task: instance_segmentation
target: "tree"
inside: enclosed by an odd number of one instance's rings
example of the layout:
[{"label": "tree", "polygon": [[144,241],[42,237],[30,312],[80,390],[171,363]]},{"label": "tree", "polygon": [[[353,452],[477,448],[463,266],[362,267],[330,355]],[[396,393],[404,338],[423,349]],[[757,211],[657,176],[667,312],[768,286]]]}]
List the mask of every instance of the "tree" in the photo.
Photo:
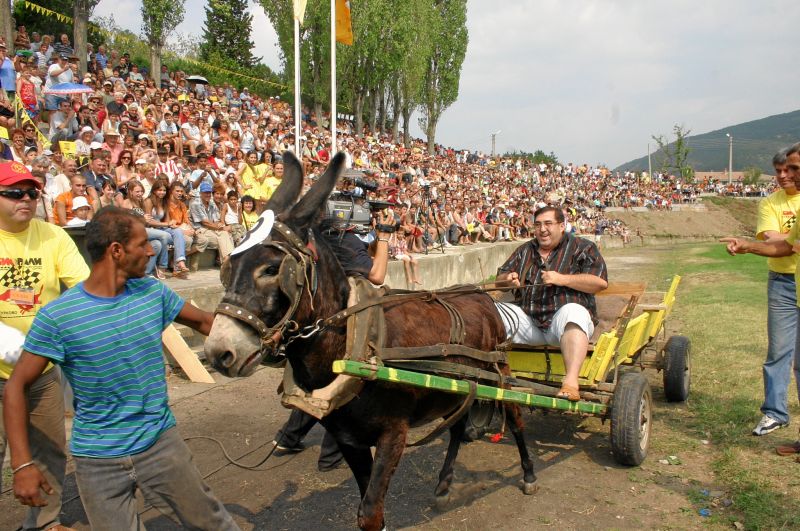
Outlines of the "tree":
[{"label": "tree", "polygon": [[182,22],[185,12],[185,0],[142,0],[142,30],[150,48],[151,65],[150,77],[158,82],[160,78],[161,60],[161,53],[170,32]]},{"label": "tree", "polygon": [[460,74],[468,43],[468,32],[466,24],[466,0],[435,0],[431,24],[433,38],[431,52],[427,62],[427,67],[424,79],[421,110],[423,114],[419,121],[420,125],[426,133],[429,155],[434,154],[436,129],[441,115],[458,97]]},{"label": "tree", "polygon": [[682,178],[685,182],[692,182],[694,177],[694,168],[688,163],[688,159],[691,149],[688,145],[687,138],[692,131],[677,123],[673,127],[674,141],[670,142],[665,135],[653,135],[652,139],[656,142],[658,149],[655,154],[656,161],[659,165],[659,173],[666,174],[673,171]]},{"label": "tree", "polygon": [[0,0],[0,27],[1,35],[6,43],[9,54],[13,56],[13,52],[14,32],[13,23],[11,15],[11,4],[6,0]]},{"label": "tree", "polygon": [[682,125],[674,124],[673,131],[676,139],[674,143],[674,166],[678,173],[685,182],[692,182],[694,177],[694,169],[688,163],[688,157],[691,150],[688,145],[687,138],[692,131],[686,128]]},{"label": "tree", "polygon": [[[433,29],[430,24],[419,24],[419,20],[433,20],[433,0],[410,0],[404,4],[406,9],[400,11],[397,16],[398,32],[413,36],[407,51],[403,56],[401,65],[397,74],[395,103],[394,114],[401,114],[403,121],[403,142],[406,148],[410,148],[410,118],[413,111],[422,101],[422,88],[428,62],[432,49]],[[396,131],[393,142],[398,140]]]},{"label": "tree", "polygon": [[748,185],[757,185],[762,175],[761,169],[755,166],[753,166],[748,168],[744,171],[743,184]]},{"label": "tree", "polygon": [[205,8],[206,18],[203,30],[203,40],[200,46],[200,56],[203,61],[210,61],[212,52],[216,52],[233,60],[241,67],[251,68],[262,60],[253,56],[252,51],[254,45],[251,39],[252,23],[252,16],[247,10],[248,5],[247,0],[209,0]]},{"label": "tree", "polygon": [[[304,21],[300,29],[301,79],[302,93],[312,98],[316,116],[321,116],[322,104],[330,99],[330,15],[329,2],[325,0],[308,0]],[[293,1],[258,0],[276,30],[285,74],[293,86],[294,58],[294,34]]]},{"label": "tree", "polygon": [[79,72],[87,72],[87,45],[89,17],[100,0],[74,0],[73,17],[73,43],[75,54],[78,58],[79,62]]}]

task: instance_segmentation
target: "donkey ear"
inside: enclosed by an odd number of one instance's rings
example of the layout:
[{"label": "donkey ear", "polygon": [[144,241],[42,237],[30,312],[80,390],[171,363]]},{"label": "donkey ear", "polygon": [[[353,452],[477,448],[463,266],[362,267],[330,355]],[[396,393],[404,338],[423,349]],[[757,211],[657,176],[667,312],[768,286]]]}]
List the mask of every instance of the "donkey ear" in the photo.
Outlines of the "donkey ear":
[{"label": "donkey ear", "polygon": [[291,152],[287,151],[283,154],[282,160],[284,165],[284,175],[280,184],[273,193],[266,205],[266,209],[272,210],[277,215],[285,211],[295,203],[301,190],[303,182],[303,173],[301,165],[295,156]]},{"label": "donkey ear", "polygon": [[331,161],[325,172],[292,209],[288,217],[293,223],[299,227],[308,227],[319,213],[333,190],[340,176],[344,169],[346,156],[340,151]]}]

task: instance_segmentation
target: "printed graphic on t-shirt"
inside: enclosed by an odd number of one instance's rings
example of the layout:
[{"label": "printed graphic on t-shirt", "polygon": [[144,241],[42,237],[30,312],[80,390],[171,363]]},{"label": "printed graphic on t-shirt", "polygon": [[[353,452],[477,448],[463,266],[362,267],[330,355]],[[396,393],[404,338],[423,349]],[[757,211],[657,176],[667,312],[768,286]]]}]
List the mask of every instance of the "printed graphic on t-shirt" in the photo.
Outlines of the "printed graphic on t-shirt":
[{"label": "printed graphic on t-shirt", "polygon": [[0,301],[6,301],[17,306],[20,314],[32,311],[34,307],[40,304],[40,297],[43,287],[40,281],[42,262],[41,258],[15,259],[5,257],[0,259]]},{"label": "printed graphic on t-shirt", "polygon": [[796,222],[797,217],[795,213],[790,211],[783,211],[783,216],[785,220],[782,227],[783,228],[782,233],[788,233]]}]

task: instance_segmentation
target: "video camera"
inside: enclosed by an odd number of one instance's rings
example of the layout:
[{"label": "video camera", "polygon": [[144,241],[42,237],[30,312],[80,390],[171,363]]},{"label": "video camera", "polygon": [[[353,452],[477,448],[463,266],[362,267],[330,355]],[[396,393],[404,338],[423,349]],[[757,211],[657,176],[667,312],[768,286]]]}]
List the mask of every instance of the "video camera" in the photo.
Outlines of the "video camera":
[{"label": "video camera", "polygon": [[377,191],[379,186],[376,182],[365,180],[363,172],[350,170],[344,174],[343,180],[352,184],[363,191],[363,195],[354,191],[334,191],[326,202],[326,215],[331,218],[338,219],[351,229],[360,234],[367,234],[371,229],[371,217],[376,212],[394,206],[394,203],[377,200],[368,200],[368,193]]}]

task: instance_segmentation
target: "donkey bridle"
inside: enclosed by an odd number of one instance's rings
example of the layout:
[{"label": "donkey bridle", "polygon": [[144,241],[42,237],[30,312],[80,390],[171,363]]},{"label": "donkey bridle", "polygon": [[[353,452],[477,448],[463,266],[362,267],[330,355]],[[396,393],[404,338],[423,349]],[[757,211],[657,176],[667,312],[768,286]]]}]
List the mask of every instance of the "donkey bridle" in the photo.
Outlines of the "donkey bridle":
[{"label": "donkey bridle", "polygon": [[[278,277],[279,287],[291,302],[284,316],[272,327],[263,322],[257,315],[243,307],[227,302],[221,302],[215,310],[214,314],[221,314],[242,322],[254,329],[260,337],[263,352],[277,348],[277,342],[272,338],[280,331],[281,337],[299,330],[299,325],[293,318],[303,294],[303,289],[307,289],[312,301],[317,289],[316,251],[312,244],[307,244],[293,231],[280,221],[275,221],[272,230],[283,236],[287,243],[275,241],[268,236],[260,245],[275,248],[285,255],[279,268]],[[313,237],[310,230],[309,237]]]}]

